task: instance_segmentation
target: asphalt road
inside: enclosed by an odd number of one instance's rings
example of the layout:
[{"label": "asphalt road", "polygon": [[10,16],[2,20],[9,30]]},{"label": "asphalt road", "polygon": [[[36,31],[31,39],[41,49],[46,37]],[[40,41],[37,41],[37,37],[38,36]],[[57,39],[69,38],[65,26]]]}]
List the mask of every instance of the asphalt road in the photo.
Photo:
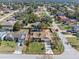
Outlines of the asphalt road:
[{"label": "asphalt road", "polygon": [[0,59],[41,59],[42,57],[42,55],[38,56],[40,55],[29,55],[21,54],[23,55],[19,54],[20,55],[16,54],[0,54]]},{"label": "asphalt road", "polygon": [[[12,13],[6,14],[6,16],[2,17],[0,20],[0,22],[8,18],[11,18],[15,13],[19,12],[19,10],[15,10],[15,11],[10,12]],[[24,7],[21,11],[23,12],[29,8],[29,5],[28,7]]]},{"label": "asphalt road", "polygon": [[8,18],[12,17],[12,15],[15,15],[13,14],[19,12],[19,10],[15,10],[17,11],[14,11],[1,18],[0,21],[2,21]]}]

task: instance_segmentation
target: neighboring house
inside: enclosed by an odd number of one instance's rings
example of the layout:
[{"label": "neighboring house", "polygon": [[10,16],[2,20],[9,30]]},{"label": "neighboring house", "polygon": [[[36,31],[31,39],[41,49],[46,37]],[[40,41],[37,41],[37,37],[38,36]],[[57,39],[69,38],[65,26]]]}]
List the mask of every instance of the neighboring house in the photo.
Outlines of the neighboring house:
[{"label": "neighboring house", "polygon": [[14,39],[13,35],[9,32],[4,31],[0,31],[0,39],[3,40],[14,40]]},{"label": "neighboring house", "polygon": [[13,27],[16,22],[17,21],[5,21],[1,23],[2,27],[2,29],[11,30],[13,30]]},{"label": "neighboring house", "polygon": [[16,17],[13,17],[7,20],[8,21],[16,21],[18,20],[14,18]]},{"label": "neighboring house", "polygon": [[47,8],[47,10],[52,11],[57,9],[53,6],[46,6]]},{"label": "neighboring house", "polygon": [[66,7],[68,11],[73,12],[75,12],[75,10],[69,7]]},{"label": "neighboring house", "polygon": [[34,14],[38,16],[38,17],[42,17],[41,16],[44,12],[42,11],[44,11],[42,7],[38,6],[38,7],[34,12]]},{"label": "neighboring house", "polygon": [[10,33],[8,33],[4,38],[4,40],[8,40],[11,41],[15,40],[13,35]]},{"label": "neighboring house", "polygon": [[11,10],[7,8],[3,8],[3,12],[5,13],[9,13]]},{"label": "neighboring house", "polygon": [[4,40],[4,37],[9,33],[5,32],[0,32],[0,39],[3,40]]},{"label": "neighboring house", "polygon": [[64,22],[68,21],[70,19],[68,18],[64,15],[58,15],[58,20]]},{"label": "neighboring house", "polygon": [[78,24],[77,23],[77,19],[69,19],[69,23],[67,23],[71,26]]},{"label": "neighboring house", "polygon": [[74,26],[72,25],[77,24],[77,19],[70,19],[63,15],[59,15],[61,16],[58,16],[58,20],[65,23],[69,24],[70,26]]},{"label": "neighboring house", "polygon": [[79,32],[79,25],[74,25],[73,28],[74,31]]}]

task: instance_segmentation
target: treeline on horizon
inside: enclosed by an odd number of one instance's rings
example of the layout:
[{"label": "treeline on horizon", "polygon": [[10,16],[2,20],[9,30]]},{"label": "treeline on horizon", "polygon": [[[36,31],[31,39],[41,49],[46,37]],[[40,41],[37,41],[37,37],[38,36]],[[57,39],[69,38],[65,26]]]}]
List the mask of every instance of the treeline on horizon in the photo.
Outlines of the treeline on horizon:
[{"label": "treeline on horizon", "polygon": [[41,4],[39,3],[50,3],[54,2],[65,3],[79,3],[79,0],[0,0],[1,3],[10,3],[8,2],[13,3],[31,3],[32,2]]}]

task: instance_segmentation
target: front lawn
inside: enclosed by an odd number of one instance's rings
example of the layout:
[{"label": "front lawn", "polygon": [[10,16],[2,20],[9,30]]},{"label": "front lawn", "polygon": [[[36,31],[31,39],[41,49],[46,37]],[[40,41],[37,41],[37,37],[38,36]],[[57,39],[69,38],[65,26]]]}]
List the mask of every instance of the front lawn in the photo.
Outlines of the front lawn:
[{"label": "front lawn", "polygon": [[79,39],[78,41],[77,37],[67,37],[68,41],[72,46],[73,47],[77,50],[79,51]]},{"label": "front lawn", "polygon": [[[43,44],[40,42],[30,42],[29,47],[23,48],[27,51],[24,53],[31,54],[43,54],[45,52],[44,48],[44,44]],[[29,49],[26,49],[27,48]]]},{"label": "front lawn", "polygon": [[15,41],[1,41],[0,49],[0,53],[10,53],[14,52],[15,48],[16,50],[16,45]]}]

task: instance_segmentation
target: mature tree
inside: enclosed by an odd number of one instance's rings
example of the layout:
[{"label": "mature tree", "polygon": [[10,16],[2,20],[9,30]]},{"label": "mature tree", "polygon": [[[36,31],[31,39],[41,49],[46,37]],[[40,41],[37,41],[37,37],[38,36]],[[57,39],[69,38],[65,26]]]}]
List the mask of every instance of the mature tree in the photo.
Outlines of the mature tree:
[{"label": "mature tree", "polygon": [[52,12],[53,14],[57,14],[57,10],[53,10]]},{"label": "mature tree", "polygon": [[21,25],[19,21],[18,21],[14,24],[13,29],[13,31],[19,31],[21,27]]},{"label": "mature tree", "polygon": [[64,14],[69,18],[75,18],[76,16],[74,12],[70,12],[68,11]]},{"label": "mature tree", "polygon": [[22,18],[24,18],[23,21],[24,24],[27,25],[29,20],[29,15],[27,14]]},{"label": "mature tree", "polygon": [[14,10],[15,10],[21,7],[21,5],[19,4],[14,5],[14,3],[12,6]]},{"label": "mature tree", "polygon": [[0,28],[1,30],[2,26],[0,23]]},{"label": "mature tree", "polygon": [[32,14],[29,14],[29,18],[28,22],[31,23],[37,22],[35,21],[38,19],[37,15],[34,14],[34,13],[30,13]]},{"label": "mature tree", "polygon": [[45,28],[49,27],[52,23],[52,19],[48,16],[45,16],[41,18],[41,22],[39,26],[39,27],[44,28]]},{"label": "mature tree", "polygon": [[33,12],[33,8],[31,7],[30,6],[27,10],[27,13],[30,14]]},{"label": "mature tree", "polygon": [[78,19],[79,21],[79,5],[76,5],[75,8],[75,13],[76,19]]}]

